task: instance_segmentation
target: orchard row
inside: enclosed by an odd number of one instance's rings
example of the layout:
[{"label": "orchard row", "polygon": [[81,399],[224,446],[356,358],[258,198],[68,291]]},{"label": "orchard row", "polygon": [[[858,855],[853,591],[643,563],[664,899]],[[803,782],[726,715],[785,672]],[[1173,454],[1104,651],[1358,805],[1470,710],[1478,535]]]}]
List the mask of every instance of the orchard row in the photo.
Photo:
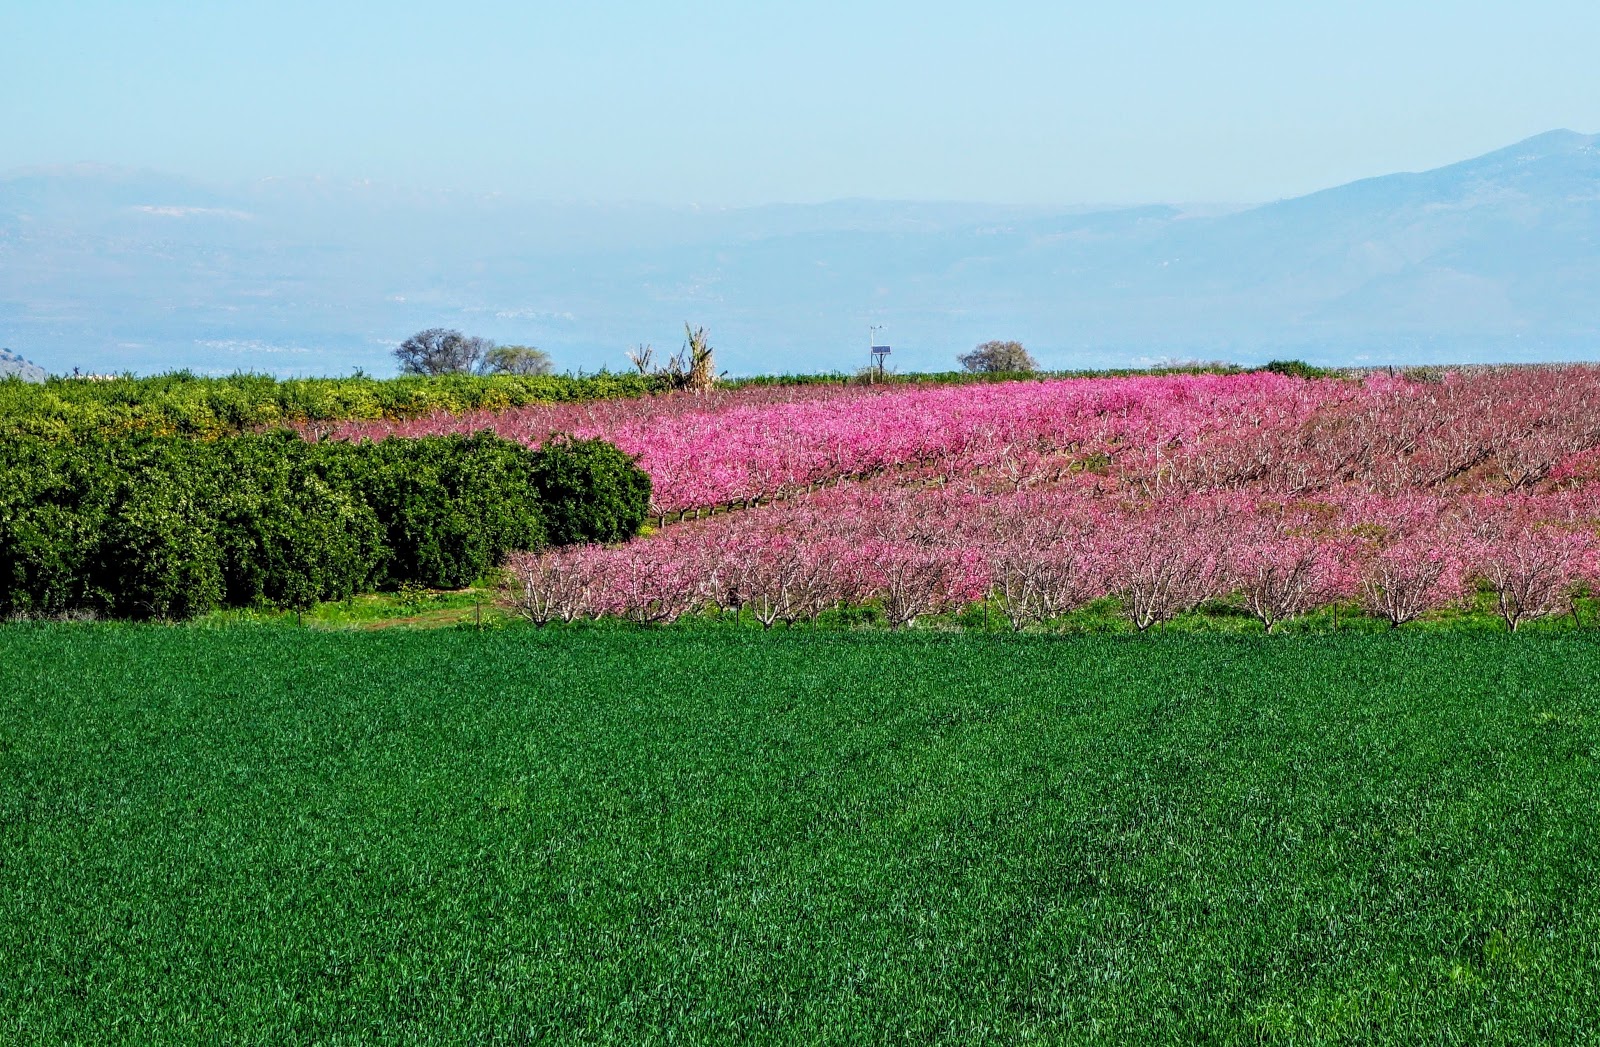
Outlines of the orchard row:
[{"label": "orchard row", "polygon": [[881,481],[847,485],[781,504],[670,527],[632,543],[512,556],[506,598],[519,613],[538,623],[615,615],[639,623],[664,622],[711,607],[748,614],[767,626],[811,620],[833,608],[875,603],[893,627],[989,598],[1017,629],[1048,622],[1103,597],[1117,597],[1124,614],[1142,631],[1217,598],[1233,596],[1268,629],[1324,606],[1358,602],[1367,613],[1398,625],[1468,599],[1480,586],[1490,591],[1508,626],[1575,609],[1575,594],[1600,586],[1599,496],[1589,490],[1437,498],[1413,493],[1378,495],[1346,487],[1318,499],[1279,500],[1247,492],[1211,492],[1129,502],[1080,488],[992,493],[950,486],[896,487]]},{"label": "orchard row", "polygon": [[1063,380],[958,386],[864,387],[759,387],[701,396],[683,394],[485,413],[445,414],[403,422],[346,422],[324,432],[354,440],[490,431],[534,447],[560,432],[604,439],[633,454],[655,482],[651,511],[659,524],[711,508],[779,502],[841,480],[901,472],[984,490],[1021,491],[1059,486],[1081,472],[1100,477],[1104,492],[1149,500],[1232,490],[1295,500],[1350,486],[1381,495],[1531,492],[1587,476],[1600,461],[1600,369],[1569,367],[1486,370],[1423,381],[1374,375],[1363,380],[1305,379],[1268,373]]}]

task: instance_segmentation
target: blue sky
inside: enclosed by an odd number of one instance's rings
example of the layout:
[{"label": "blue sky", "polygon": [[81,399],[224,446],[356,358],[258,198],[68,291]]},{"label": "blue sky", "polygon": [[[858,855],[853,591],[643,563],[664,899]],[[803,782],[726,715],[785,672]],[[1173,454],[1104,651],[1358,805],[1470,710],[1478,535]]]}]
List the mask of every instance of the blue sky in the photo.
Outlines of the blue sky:
[{"label": "blue sky", "polygon": [[324,175],[562,200],[618,200],[739,204],[860,197],[1021,202],[1255,201],[1293,195],[1362,176],[1446,164],[1555,127],[1600,131],[1600,6],[1590,2],[1172,3],[887,2],[587,3],[195,3],[15,0],[0,6],[5,63],[0,79],[0,169],[83,161],[151,168],[225,181],[276,175]]}]

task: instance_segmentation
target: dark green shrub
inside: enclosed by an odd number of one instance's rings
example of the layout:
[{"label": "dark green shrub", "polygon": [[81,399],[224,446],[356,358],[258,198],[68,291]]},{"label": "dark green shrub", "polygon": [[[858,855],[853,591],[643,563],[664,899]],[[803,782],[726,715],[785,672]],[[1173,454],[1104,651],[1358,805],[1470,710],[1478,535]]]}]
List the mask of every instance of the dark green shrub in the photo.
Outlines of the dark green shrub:
[{"label": "dark green shrub", "polygon": [[651,493],[651,478],[635,464],[634,460],[613,445],[600,440],[585,440],[562,436],[550,441],[538,454],[532,477],[546,510],[547,535],[553,544],[621,541],[636,534],[647,516]]},{"label": "dark green shrub", "polygon": [[217,512],[227,603],[236,606],[265,605],[304,609],[321,600],[340,600],[375,584],[377,568],[387,556],[378,515],[358,490],[327,475],[329,459],[354,451],[344,445],[311,445],[291,436],[222,441],[218,450],[223,475],[247,477],[249,482],[230,486],[219,497]]},{"label": "dark green shrub", "polygon": [[1334,376],[1335,372],[1331,370],[1314,366],[1299,360],[1273,360],[1257,370],[1306,379],[1314,379]]},{"label": "dark green shrub", "polygon": [[54,615],[100,603],[84,565],[97,561],[103,525],[111,508],[113,469],[99,443],[92,448],[74,448],[39,440],[0,440],[0,562],[0,614],[31,614]]},{"label": "dark green shrub", "polygon": [[221,605],[223,593],[222,567],[212,522],[190,497],[171,489],[153,485],[132,491],[109,520],[101,543],[101,576],[96,591],[102,595],[106,611],[117,617],[140,618],[185,619],[208,612]]},{"label": "dark green shrub", "polygon": [[485,433],[469,437],[451,436],[406,440],[393,438],[366,446],[354,465],[360,473],[358,485],[384,525],[387,556],[380,573],[379,584],[393,587],[407,581],[434,588],[458,588],[469,585],[501,562],[509,551],[544,545],[545,531],[539,491],[534,484],[535,453]]},{"label": "dark green shrub", "polygon": [[217,492],[216,473],[209,453],[194,453],[190,446],[169,441],[143,441],[128,448],[115,448],[108,458],[108,477],[114,480],[90,578],[90,600],[117,617],[183,619],[205,613],[220,605],[223,597],[222,568],[214,506]]},{"label": "dark green shrub", "polygon": [[378,587],[460,588],[487,574],[512,551],[545,544],[545,498],[598,500],[600,507],[553,505],[570,534],[621,537],[636,531],[648,499],[648,480],[615,448],[585,440],[540,453],[489,435],[393,439],[374,444],[306,441],[280,432],[207,441],[168,437],[61,441],[15,436],[0,439],[0,615],[53,615],[81,611],[139,618],[185,619],[223,605],[301,608]]}]

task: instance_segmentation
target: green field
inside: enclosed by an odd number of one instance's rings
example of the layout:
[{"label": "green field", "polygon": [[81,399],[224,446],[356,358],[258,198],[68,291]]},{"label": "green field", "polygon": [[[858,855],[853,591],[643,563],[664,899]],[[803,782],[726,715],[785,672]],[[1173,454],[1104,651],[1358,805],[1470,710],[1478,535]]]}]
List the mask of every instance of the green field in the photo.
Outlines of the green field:
[{"label": "green field", "polygon": [[1600,1037],[1600,650],[1587,634],[1028,636],[714,629],[318,632],[302,628],[0,627],[0,1043],[794,1042],[1569,1042]]}]

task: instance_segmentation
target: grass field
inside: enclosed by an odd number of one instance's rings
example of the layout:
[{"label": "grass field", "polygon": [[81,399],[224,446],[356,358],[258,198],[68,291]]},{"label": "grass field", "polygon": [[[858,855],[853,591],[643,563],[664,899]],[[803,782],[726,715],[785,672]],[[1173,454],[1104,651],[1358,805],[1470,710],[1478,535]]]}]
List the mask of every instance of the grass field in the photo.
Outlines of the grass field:
[{"label": "grass field", "polygon": [[1566,1042],[1600,1037],[1600,650],[1585,633],[1126,637],[659,630],[317,632],[309,629],[13,626],[0,629],[0,1043],[817,1042]]},{"label": "grass field", "polygon": [[[492,578],[465,589],[364,593],[346,600],[319,603],[305,613],[271,609],[224,609],[187,623],[199,629],[294,625],[312,629],[347,630],[463,628],[536,628],[504,604]],[[1462,604],[1432,611],[1403,627],[1406,632],[1444,631],[1462,635],[1502,632],[1507,628],[1496,608],[1494,593],[1482,589]],[[1159,633],[1263,634],[1265,630],[1235,595],[1208,602],[1155,629]],[[1071,636],[1085,634],[1133,634],[1137,631],[1115,598],[1098,600],[1041,625],[1029,625],[1028,632]],[[1389,632],[1389,622],[1369,616],[1353,601],[1320,608],[1277,625],[1279,634],[1324,634],[1332,632]],[[949,612],[919,617],[917,627],[940,631],[1011,632],[1000,603],[992,599]],[[823,611],[816,622],[773,626],[778,631],[889,629],[880,604],[876,602]],[[1592,629],[1600,622],[1600,600],[1592,595],[1573,595],[1569,612],[1524,622],[1520,628],[1528,632],[1563,633]],[[725,610],[707,610],[673,622],[673,629],[738,628],[757,631],[762,626],[748,611],[736,616]],[[539,627],[551,631],[635,628],[622,620],[610,618],[566,624],[558,622]]]}]

